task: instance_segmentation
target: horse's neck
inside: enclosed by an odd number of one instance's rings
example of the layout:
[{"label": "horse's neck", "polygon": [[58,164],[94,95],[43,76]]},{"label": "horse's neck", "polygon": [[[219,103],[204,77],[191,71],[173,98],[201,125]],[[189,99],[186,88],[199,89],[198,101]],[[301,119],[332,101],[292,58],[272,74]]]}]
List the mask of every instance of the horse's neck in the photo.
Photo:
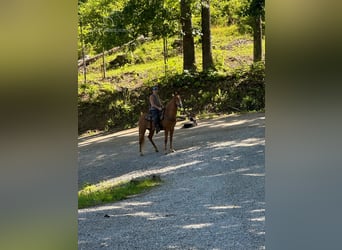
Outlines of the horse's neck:
[{"label": "horse's neck", "polygon": [[165,110],[165,115],[169,117],[175,117],[177,113],[177,106],[174,99],[173,99],[166,105]]}]

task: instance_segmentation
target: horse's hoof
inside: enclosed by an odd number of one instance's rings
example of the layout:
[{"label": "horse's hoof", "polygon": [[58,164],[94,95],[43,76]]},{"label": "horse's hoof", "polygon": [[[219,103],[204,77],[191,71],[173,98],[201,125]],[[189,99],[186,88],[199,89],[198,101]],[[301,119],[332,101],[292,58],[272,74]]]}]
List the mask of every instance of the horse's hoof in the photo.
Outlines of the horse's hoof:
[{"label": "horse's hoof", "polygon": [[140,153],[140,156],[143,156],[143,153]]}]

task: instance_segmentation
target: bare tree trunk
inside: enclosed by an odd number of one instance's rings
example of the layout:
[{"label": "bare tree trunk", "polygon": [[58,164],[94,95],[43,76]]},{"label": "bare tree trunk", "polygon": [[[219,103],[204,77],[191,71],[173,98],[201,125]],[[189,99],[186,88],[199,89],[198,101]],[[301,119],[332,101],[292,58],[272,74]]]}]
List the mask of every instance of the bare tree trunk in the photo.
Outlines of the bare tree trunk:
[{"label": "bare tree trunk", "polygon": [[167,76],[167,65],[168,57],[167,42],[167,37],[163,37],[163,48],[164,62],[164,66],[165,76]]},{"label": "bare tree trunk", "polygon": [[87,72],[86,71],[85,54],[84,42],[83,37],[83,26],[81,21],[80,23],[80,28],[81,32],[80,37],[82,49],[82,53],[83,69],[84,83],[85,85],[87,81],[86,76]]},{"label": "bare tree trunk", "polygon": [[102,49],[102,64],[103,78],[104,80],[106,77],[106,72],[105,57],[105,52],[104,54],[105,50],[103,46]]},{"label": "bare tree trunk", "polygon": [[190,3],[191,5],[191,0],[181,0],[181,20],[183,36],[183,70],[195,71],[196,70],[195,61],[195,53],[194,40],[192,32],[191,8]]},{"label": "bare tree trunk", "polygon": [[214,66],[212,55],[211,35],[210,22],[210,0],[202,0],[202,16],[201,20],[202,32],[203,33],[202,38],[202,57],[203,71],[206,71],[215,67]]}]

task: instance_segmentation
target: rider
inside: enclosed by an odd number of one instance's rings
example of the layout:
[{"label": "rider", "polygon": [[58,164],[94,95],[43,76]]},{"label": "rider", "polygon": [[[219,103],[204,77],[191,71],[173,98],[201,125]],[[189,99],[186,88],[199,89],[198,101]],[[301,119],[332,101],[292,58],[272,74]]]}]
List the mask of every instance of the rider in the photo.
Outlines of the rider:
[{"label": "rider", "polygon": [[150,110],[152,117],[153,122],[156,129],[156,133],[158,133],[160,130],[160,115],[162,110],[162,106],[158,93],[158,88],[157,86],[153,86],[152,89],[152,93],[149,98],[150,106]]}]

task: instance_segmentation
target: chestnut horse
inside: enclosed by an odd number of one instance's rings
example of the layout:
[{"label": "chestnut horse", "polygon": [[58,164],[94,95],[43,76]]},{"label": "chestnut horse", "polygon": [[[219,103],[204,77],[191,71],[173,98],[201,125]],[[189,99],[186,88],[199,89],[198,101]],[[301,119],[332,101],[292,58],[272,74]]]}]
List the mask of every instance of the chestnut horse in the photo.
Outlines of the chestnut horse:
[{"label": "chestnut horse", "polygon": [[[174,152],[173,145],[173,138],[174,128],[176,124],[176,116],[178,107],[182,108],[182,102],[179,94],[175,93],[172,98],[166,106],[165,109],[163,118],[161,121],[162,128],[165,134],[164,145],[164,153],[167,154],[167,147],[168,135],[170,132],[170,152]],[[139,119],[139,149],[141,157],[143,154],[142,149],[143,147],[145,134],[146,130],[149,130],[148,139],[152,144],[156,152],[160,152],[159,151],[153,140],[154,130],[155,132],[153,121],[147,119],[148,115],[147,113],[143,113]]]}]

